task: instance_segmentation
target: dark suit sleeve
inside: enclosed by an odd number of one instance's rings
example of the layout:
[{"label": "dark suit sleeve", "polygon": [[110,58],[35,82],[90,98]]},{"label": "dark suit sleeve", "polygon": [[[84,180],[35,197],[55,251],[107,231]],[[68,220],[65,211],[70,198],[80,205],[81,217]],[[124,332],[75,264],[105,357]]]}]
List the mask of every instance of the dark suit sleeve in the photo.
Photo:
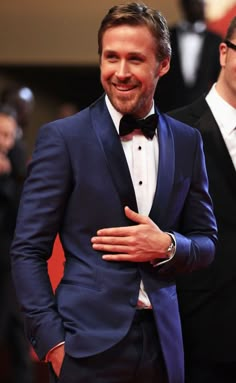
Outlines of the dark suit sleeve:
[{"label": "dark suit sleeve", "polygon": [[11,251],[13,275],[19,300],[26,315],[26,327],[28,338],[40,358],[44,357],[48,350],[64,339],[64,331],[62,321],[57,311],[53,293],[47,271],[47,261],[51,255],[55,237],[59,229],[69,191],[71,175],[70,163],[65,143],[56,125],[51,124],[45,126],[40,130],[33,156],[29,166],[29,173],[24,186],[17,222],[15,236]]},{"label": "dark suit sleeve", "polygon": [[[181,214],[179,223],[173,232],[176,238],[177,246],[176,253],[173,260],[163,266],[161,272],[169,272],[172,268],[179,273],[188,273],[206,267],[213,261],[214,257],[217,240],[217,229],[216,220],[213,211],[213,204],[208,189],[208,178],[206,169],[202,138],[198,130],[193,130],[195,137],[195,149],[193,153],[194,160],[193,164],[191,181]],[[188,182],[186,179],[181,182]]]}]

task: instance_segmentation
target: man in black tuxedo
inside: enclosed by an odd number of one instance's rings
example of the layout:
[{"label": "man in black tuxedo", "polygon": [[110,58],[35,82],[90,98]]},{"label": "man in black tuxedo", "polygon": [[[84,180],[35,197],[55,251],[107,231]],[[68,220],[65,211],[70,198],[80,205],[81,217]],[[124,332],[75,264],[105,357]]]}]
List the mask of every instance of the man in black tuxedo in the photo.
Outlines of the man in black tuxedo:
[{"label": "man in black tuxedo", "polygon": [[170,28],[172,52],[172,58],[169,72],[159,81],[156,99],[160,109],[164,112],[183,106],[192,102],[204,92],[209,90],[211,86],[217,79],[220,68],[218,50],[219,45],[222,40],[221,36],[208,30],[205,21],[205,7],[204,0],[179,0],[179,5],[183,12],[184,18],[181,22]]},{"label": "man in black tuxedo", "polygon": [[235,244],[236,222],[236,119],[236,17],[234,17],[228,29],[225,40],[220,45],[220,57],[221,71],[217,82],[211,89],[207,96],[203,96],[190,105],[169,113],[174,117],[199,129],[203,138],[209,181],[210,192],[212,197],[219,230],[219,241],[215,261],[206,269],[178,279],[177,285],[182,323],[186,358],[186,383],[204,382],[225,383],[236,383],[236,355],[235,351],[236,337],[235,325],[236,319],[236,257]]}]

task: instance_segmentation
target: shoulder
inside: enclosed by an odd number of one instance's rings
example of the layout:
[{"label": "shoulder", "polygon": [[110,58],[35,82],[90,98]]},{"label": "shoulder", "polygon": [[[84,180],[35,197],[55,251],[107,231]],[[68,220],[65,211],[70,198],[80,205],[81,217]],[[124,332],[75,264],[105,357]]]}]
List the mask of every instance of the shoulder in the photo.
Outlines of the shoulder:
[{"label": "shoulder", "polygon": [[163,118],[164,118],[167,124],[167,129],[169,128],[170,133],[173,139],[174,145],[176,149],[180,150],[182,156],[184,150],[189,154],[189,151],[195,153],[196,150],[202,150],[202,140],[203,142],[202,136],[202,132],[199,127],[200,123],[199,122],[194,124],[183,122],[165,114],[163,114]]},{"label": "shoulder", "polygon": [[89,130],[92,125],[92,117],[91,119],[92,111],[94,110],[98,111],[98,115],[105,106],[105,98],[103,94],[102,96],[87,107],[83,109],[77,113],[71,116],[53,121],[45,124],[39,130],[45,131],[43,130],[56,132],[56,131],[64,136],[69,136],[74,134],[78,135]]},{"label": "shoulder", "polygon": [[198,122],[202,116],[209,108],[207,103],[205,99],[205,95],[202,96],[192,103],[188,105],[168,112],[167,114],[173,118],[191,126],[195,127]]},{"label": "shoulder", "polygon": [[193,127],[188,124],[171,117],[166,114],[162,114],[161,117],[161,121],[166,124],[167,131],[169,135],[173,140],[176,148],[180,148],[182,151],[184,147],[185,148],[186,148],[194,150],[195,147],[198,146],[201,141],[201,136],[199,130]]},{"label": "shoulder", "polygon": [[88,126],[90,120],[89,117],[89,108],[87,108],[71,116],[60,119],[54,120],[46,123],[41,126],[38,133],[38,137],[46,135],[54,135],[54,137],[59,136],[65,137],[65,138],[75,134],[78,135],[81,130],[84,127]]},{"label": "shoulder", "polygon": [[162,117],[166,124],[167,133],[165,133],[165,125],[164,128],[164,132],[159,131],[159,144],[164,146],[165,145],[172,145],[173,151],[175,155],[178,160],[182,161],[182,166],[188,166],[195,162],[195,157],[199,155],[202,151],[203,145],[201,134],[199,130],[187,124],[173,118],[163,113]]},{"label": "shoulder", "polygon": [[171,129],[173,133],[176,133],[180,135],[185,134],[191,135],[194,134],[195,129],[192,126],[185,122],[175,118],[174,116],[171,116],[165,113],[161,115],[163,116],[162,117],[166,122]]}]

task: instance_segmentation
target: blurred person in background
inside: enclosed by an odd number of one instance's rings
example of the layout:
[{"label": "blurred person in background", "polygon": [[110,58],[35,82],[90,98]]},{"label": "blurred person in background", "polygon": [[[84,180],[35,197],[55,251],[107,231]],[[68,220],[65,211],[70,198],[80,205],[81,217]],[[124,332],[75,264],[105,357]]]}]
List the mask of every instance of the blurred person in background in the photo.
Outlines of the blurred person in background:
[{"label": "blurred person in background", "polygon": [[13,107],[16,110],[17,116],[16,115],[18,128],[17,135],[19,136],[23,136],[24,132],[28,128],[31,116],[34,108],[35,102],[35,98],[32,89],[27,86],[18,84],[14,84],[6,88],[2,91],[1,100],[2,104],[6,104]]},{"label": "blurred person in background", "polygon": [[[6,375],[3,383],[32,383],[32,369],[30,357],[29,346],[25,336],[23,323],[19,307],[16,298],[11,276],[10,257],[9,251],[14,232],[17,212],[21,191],[26,170],[26,160],[23,153],[17,147],[17,132],[18,128],[16,111],[10,105],[0,105],[0,298],[2,306],[0,314],[0,347],[1,363],[0,374]],[[21,156],[15,156],[14,151],[21,154]],[[3,363],[4,359],[7,363]]]},{"label": "blurred person in background", "polygon": [[26,140],[26,136],[30,123],[35,104],[35,97],[32,89],[25,85],[19,84],[12,84],[7,87],[3,90],[0,98],[3,104],[10,106],[16,111],[17,131],[16,140],[16,144],[10,154],[12,162],[18,170],[18,177],[25,178],[26,169],[25,167],[28,160],[28,150]]},{"label": "blurred person in background", "polygon": [[235,325],[236,321],[236,252],[235,245],[236,223],[236,17],[234,17],[229,26],[224,40],[219,46],[219,55],[221,68],[218,80],[207,94],[204,94],[192,104],[169,113],[173,117],[198,129],[201,133],[203,139],[207,170],[209,179],[209,189],[213,199],[214,209],[218,225],[218,232],[219,240],[215,260],[209,267],[202,271],[197,271],[186,277],[178,278],[177,285],[186,359],[186,383],[236,383],[236,355],[235,351],[236,339]]},{"label": "blurred person in background", "polygon": [[10,173],[12,169],[10,160],[8,156],[8,152],[12,149],[14,145],[16,140],[17,130],[16,113],[14,109],[9,106],[5,105],[4,106],[0,105],[0,173],[1,175]]},{"label": "blurred person in background", "polygon": [[178,0],[180,8],[183,14],[183,19],[177,24],[170,28],[172,55],[170,70],[160,81],[156,95],[156,101],[161,111],[165,112],[185,105],[190,103],[200,96],[204,91],[208,91],[213,83],[217,80],[220,68],[218,50],[222,37],[214,32],[212,32],[207,28],[205,12],[205,0]]}]

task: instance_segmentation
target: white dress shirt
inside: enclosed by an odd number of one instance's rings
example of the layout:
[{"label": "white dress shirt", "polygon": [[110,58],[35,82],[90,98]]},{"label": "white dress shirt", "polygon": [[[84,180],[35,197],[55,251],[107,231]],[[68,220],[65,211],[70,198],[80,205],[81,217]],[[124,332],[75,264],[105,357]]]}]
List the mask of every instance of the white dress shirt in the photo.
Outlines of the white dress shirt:
[{"label": "white dress shirt", "polygon": [[179,49],[181,70],[185,82],[188,86],[192,86],[196,82],[197,74],[200,62],[202,49],[204,41],[204,36],[203,32],[205,31],[206,27],[205,23],[201,22],[197,22],[192,25],[190,30],[187,22],[184,22],[179,25],[179,30],[177,36]]},{"label": "white dress shirt", "polygon": [[[121,140],[122,145],[126,158],[130,172],[135,192],[138,209],[139,214],[148,216],[152,205],[156,188],[159,156],[159,148],[157,134],[156,132],[152,140],[146,138],[143,134],[133,135],[131,134],[129,139],[122,137]],[[122,116],[113,106],[110,102],[107,95],[105,99],[110,114],[118,133],[119,133],[119,123]],[[143,282],[141,282],[138,303],[138,307],[150,308],[151,306],[149,299],[144,289]],[[155,112],[154,103],[150,111],[146,117]]]},{"label": "white dress shirt", "polygon": [[214,84],[206,97],[206,102],[207,102],[218,125],[226,145],[235,168],[236,170],[236,109],[226,102],[219,94],[216,89],[215,84]]}]

